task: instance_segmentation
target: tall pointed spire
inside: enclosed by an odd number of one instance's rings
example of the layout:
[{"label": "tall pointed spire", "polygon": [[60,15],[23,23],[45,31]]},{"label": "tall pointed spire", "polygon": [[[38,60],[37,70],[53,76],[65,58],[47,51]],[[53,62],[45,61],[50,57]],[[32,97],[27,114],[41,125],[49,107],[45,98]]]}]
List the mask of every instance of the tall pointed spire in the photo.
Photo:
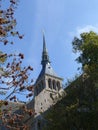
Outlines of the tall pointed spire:
[{"label": "tall pointed spire", "polygon": [[41,63],[44,67],[47,63],[50,63],[48,54],[46,46],[45,37],[45,36],[43,32],[43,46],[42,59]]},{"label": "tall pointed spire", "polygon": [[46,46],[45,37],[44,32],[43,34],[43,52],[47,52]]}]

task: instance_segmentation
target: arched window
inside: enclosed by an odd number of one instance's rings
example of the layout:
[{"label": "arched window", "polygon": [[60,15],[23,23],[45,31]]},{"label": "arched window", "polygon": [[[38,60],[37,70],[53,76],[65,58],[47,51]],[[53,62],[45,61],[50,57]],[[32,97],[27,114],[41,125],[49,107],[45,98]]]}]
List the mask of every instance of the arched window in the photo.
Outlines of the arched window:
[{"label": "arched window", "polygon": [[48,79],[48,84],[49,88],[53,89],[52,88],[52,86],[51,79]]},{"label": "arched window", "polygon": [[56,83],[54,79],[53,81],[53,89],[57,90],[56,89]]},{"label": "arched window", "polygon": [[60,89],[60,83],[61,82],[57,81],[57,87],[59,91]]}]

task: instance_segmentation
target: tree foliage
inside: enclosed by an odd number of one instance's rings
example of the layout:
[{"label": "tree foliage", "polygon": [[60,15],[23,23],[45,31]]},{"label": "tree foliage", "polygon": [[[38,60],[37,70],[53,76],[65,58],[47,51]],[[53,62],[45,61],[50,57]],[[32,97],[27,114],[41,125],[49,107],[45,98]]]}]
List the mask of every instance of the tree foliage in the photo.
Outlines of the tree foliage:
[{"label": "tree foliage", "polygon": [[[25,130],[29,130],[29,128],[26,123],[22,120],[26,114],[30,116],[34,115],[34,110],[28,109],[27,108],[24,104],[19,107],[19,109],[21,108],[22,113],[15,113],[15,110],[10,106],[14,104],[13,102],[17,102],[19,98],[20,97],[16,95],[20,95],[25,93],[26,98],[33,96],[34,89],[33,86],[33,79],[30,79],[30,74],[33,69],[31,66],[24,66],[23,67],[22,62],[24,58],[24,54],[21,53],[21,52],[18,54],[9,54],[5,51],[7,50],[0,50],[0,96],[5,95],[5,99],[4,100],[0,100],[0,125],[6,126],[8,130],[19,130],[23,129]],[[13,40],[14,37],[19,37],[17,38],[22,39],[24,35],[20,35],[18,30],[17,32],[16,27],[17,23],[14,13],[15,15],[15,11],[17,8],[19,0],[10,0],[4,1],[6,0],[0,0],[0,44],[2,44],[2,42],[5,46],[6,44],[5,49],[9,44],[13,44],[14,43]]]},{"label": "tree foliage", "polygon": [[18,30],[17,32],[15,28],[15,27],[17,24],[17,22],[14,16],[15,11],[17,7],[18,1],[19,0],[9,0],[6,2],[2,0],[0,0],[0,43],[3,43],[5,45],[9,43],[13,44],[13,41],[11,40],[9,40],[15,36],[19,37],[21,40],[23,37],[23,36],[19,34]]},{"label": "tree foliage", "polygon": [[94,32],[90,31],[89,33],[84,33],[80,34],[80,38],[75,37],[72,43],[73,44],[73,48],[74,52],[80,52],[80,55],[77,59],[78,62],[81,63],[82,63],[82,70],[91,76],[94,76],[95,80],[97,76],[98,79],[98,76],[96,72],[98,72],[98,34]]},{"label": "tree foliage", "polygon": [[[8,90],[14,88],[12,92],[7,96],[9,97],[14,93],[24,91],[22,90],[27,89],[29,91],[33,91],[33,87],[31,83],[30,85],[30,81],[32,83],[33,80],[29,81],[29,71],[31,71],[34,69],[30,66],[24,67],[22,67],[22,61],[24,58],[24,54],[21,53],[21,52],[18,54],[10,54],[0,51],[0,82],[2,86],[0,86],[0,91],[1,89]],[[15,30],[16,22],[17,24],[15,17],[14,18],[15,9],[17,8],[18,0],[10,0],[6,2],[1,0],[0,1],[1,10],[0,13],[0,43],[4,43],[4,45],[8,45],[6,44],[13,42],[8,40],[11,39],[12,41],[11,37],[18,36],[20,39],[24,37],[20,36],[18,30],[16,33]],[[16,34],[18,35],[13,35]],[[6,99],[8,99],[7,97]]]}]

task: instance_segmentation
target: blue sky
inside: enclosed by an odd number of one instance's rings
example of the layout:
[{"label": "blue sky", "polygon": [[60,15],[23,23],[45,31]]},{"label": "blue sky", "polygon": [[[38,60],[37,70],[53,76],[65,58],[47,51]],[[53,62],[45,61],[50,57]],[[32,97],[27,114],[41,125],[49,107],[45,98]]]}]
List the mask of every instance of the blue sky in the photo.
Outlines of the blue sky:
[{"label": "blue sky", "polygon": [[[49,55],[52,66],[57,74],[62,77],[64,78],[64,84],[66,81],[66,79],[71,79],[77,73],[78,73],[77,69],[79,65],[75,61],[76,56],[72,51],[72,47],[71,43],[74,37],[75,36],[79,36],[79,34],[85,31],[94,30],[92,31],[98,32],[98,14],[97,16],[98,8],[98,1],[96,0],[25,0],[21,0],[19,3],[18,9],[16,11],[17,24],[17,28],[20,32],[21,33],[25,35],[24,39],[20,41],[20,40],[15,39],[16,44],[6,47],[6,51],[11,52],[20,52],[20,51],[25,54],[24,65],[32,65],[34,69],[32,76],[35,81],[41,69],[41,66],[40,61],[41,63],[42,47],[43,43],[42,38],[42,30],[44,30],[45,34],[46,42]],[[2,46],[2,49],[5,50],[5,47]]]}]

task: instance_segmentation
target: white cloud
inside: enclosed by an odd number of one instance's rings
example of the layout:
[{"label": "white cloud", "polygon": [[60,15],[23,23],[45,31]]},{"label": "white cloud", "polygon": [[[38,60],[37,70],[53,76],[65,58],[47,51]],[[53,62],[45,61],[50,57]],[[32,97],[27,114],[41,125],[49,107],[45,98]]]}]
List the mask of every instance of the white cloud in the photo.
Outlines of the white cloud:
[{"label": "white cloud", "polygon": [[88,25],[84,27],[77,27],[76,32],[76,33],[78,37],[81,33],[86,32],[93,31],[97,33],[98,33],[98,25],[92,26],[94,25]]},{"label": "white cloud", "polygon": [[98,33],[98,24],[96,25],[88,25],[81,27],[77,27],[74,32],[69,32],[69,35],[72,37],[76,36],[79,37],[81,33],[86,32],[93,31],[97,33]]}]

